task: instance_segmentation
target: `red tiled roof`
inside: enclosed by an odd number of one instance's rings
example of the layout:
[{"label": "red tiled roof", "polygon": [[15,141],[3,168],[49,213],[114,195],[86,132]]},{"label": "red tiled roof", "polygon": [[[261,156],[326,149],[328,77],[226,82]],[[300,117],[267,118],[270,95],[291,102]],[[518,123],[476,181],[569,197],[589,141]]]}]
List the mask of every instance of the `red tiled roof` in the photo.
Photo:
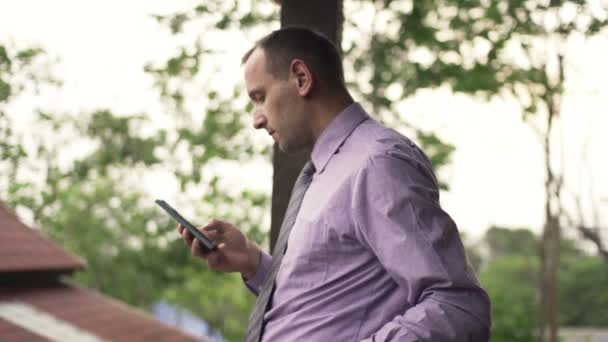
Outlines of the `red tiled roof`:
[{"label": "red tiled roof", "polygon": [[85,262],[79,258],[72,256],[55,243],[42,236],[40,232],[30,228],[20,221],[14,213],[0,201],[0,272],[54,271],[71,271],[85,267]]},{"label": "red tiled roof", "polygon": [[[31,306],[38,310],[53,316],[57,319],[65,321],[88,333],[109,341],[125,342],[152,341],[203,341],[169,326],[153,318],[144,312],[130,307],[118,301],[89,290],[65,283],[58,282],[43,288],[16,286],[0,286],[0,302],[20,302]],[[0,340],[8,336],[16,336],[18,341],[47,341],[43,336],[34,335],[30,340],[28,330],[0,319]]]},{"label": "red tiled roof", "polygon": [[2,341],[17,341],[40,342],[50,342],[50,340],[20,327],[4,320],[0,319],[0,336],[2,339]]},{"label": "red tiled roof", "polygon": [[[194,337],[161,322],[145,312],[93,291],[82,288],[59,279],[58,271],[72,271],[84,267],[85,263],[80,259],[70,254],[35,230],[31,229],[19,220],[15,214],[0,201],[0,305],[27,305],[37,315],[44,314],[107,341],[161,341],[206,341]],[[21,321],[10,320],[12,316],[4,317],[0,315],[0,341],[50,341],[40,334],[45,334],[45,330],[34,331]],[[43,275],[37,278],[14,278],[8,282],[3,282],[5,276],[16,273]]]}]

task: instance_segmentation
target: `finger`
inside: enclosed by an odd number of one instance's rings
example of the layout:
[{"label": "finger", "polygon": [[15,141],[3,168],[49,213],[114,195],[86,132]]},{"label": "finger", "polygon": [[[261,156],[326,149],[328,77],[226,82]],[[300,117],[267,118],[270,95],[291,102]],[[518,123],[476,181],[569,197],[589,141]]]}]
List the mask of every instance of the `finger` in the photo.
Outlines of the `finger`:
[{"label": "finger", "polygon": [[219,267],[221,263],[221,257],[220,253],[216,253],[214,252],[208,254],[207,259],[206,257],[209,267],[213,270],[218,270]]},{"label": "finger", "polygon": [[188,246],[191,246],[194,238],[193,234],[192,234],[188,231],[187,230],[183,230],[182,232],[182,236],[185,242]]},{"label": "finger", "polygon": [[215,231],[221,234],[225,231],[224,227],[225,223],[216,219],[213,219],[210,223],[203,227],[201,229],[206,232],[211,231]]},{"label": "finger", "polygon": [[227,246],[225,242],[222,242],[217,245],[217,250],[216,250],[212,253],[216,254],[221,255],[224,257],[229,257],[229,256],[231,253]]},{"label": "finger", "polygon": [[199,241],[197,240],[199,239],[194,239],[191,244],[191,250],[193,255],[196,256],[203,256],[202,249]]},{"label": "finger", "polygon": [[210,239],[214,241],[216,241],[220,238],[222,234],[215,230],[209,230],[201,232]]},{"label": "finger", "polygon": [[178,224],[177,227],[178,233],[181,235],[184,228],[181,224]]}]

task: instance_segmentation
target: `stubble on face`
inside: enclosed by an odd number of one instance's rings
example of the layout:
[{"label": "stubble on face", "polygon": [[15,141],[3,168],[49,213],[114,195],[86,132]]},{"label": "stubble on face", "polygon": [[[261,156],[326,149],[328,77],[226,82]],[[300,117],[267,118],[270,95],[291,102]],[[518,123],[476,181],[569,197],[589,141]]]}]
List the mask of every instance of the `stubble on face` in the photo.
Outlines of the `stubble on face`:
[{"label": "stubble on face", "polygon": [[297,153],[303,151],[312,149],[314,143],[312,137],[311,129],[310,114],[304,105],[303,100],[295,89],[286,82],[285,86],[281,88],[280,100],[278,101],[275,114],[278,122],[279,136],[277,142],[281,150],[287,153]]},{"label": "stubble on face", "polygon": [[[301,98],[291,78],[285,79],[277,79],[267,68],[264,50],[257,50],[252,53],[245,67],[245,79],[252,102],[260,101],[262,108],[265,124],[257,128],[264,128],[270,133],[280,149],[287,153],[294,153],[311,148],[309,116],[304,108]],[[259,100],[256,93],[263,93],[263,101]]]}]

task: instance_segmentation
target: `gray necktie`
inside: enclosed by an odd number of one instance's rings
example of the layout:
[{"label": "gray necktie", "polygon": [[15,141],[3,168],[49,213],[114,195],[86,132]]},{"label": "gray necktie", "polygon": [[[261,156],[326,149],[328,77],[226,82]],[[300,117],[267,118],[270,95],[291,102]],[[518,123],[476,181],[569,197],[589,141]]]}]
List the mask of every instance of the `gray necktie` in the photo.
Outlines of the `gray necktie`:
[{"label": "gray necktie", "polygon": [[287,247],[287,242],[291,229],[294,224],[302,202],[304,195],[312,180],[315,169],[313,163],[309,160],[305,165],[295,183],[291,196],[275,247],[271,265],[268,274],[263,283],[251,316],[249,322],[246,342],[259,342],[263,331],[263,319],[275,287],[275,279]]}]

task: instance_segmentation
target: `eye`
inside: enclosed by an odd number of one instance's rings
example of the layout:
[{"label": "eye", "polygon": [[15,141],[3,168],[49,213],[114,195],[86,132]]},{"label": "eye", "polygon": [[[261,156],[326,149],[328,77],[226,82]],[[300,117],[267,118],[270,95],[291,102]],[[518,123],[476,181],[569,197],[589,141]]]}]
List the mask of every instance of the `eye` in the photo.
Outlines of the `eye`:
[{"label": "eye", "polygon": [[259,94],[258,94],[253,97],[253,102],[256,103],[260,104],[264,102],[265,97],[263,95]]}]

